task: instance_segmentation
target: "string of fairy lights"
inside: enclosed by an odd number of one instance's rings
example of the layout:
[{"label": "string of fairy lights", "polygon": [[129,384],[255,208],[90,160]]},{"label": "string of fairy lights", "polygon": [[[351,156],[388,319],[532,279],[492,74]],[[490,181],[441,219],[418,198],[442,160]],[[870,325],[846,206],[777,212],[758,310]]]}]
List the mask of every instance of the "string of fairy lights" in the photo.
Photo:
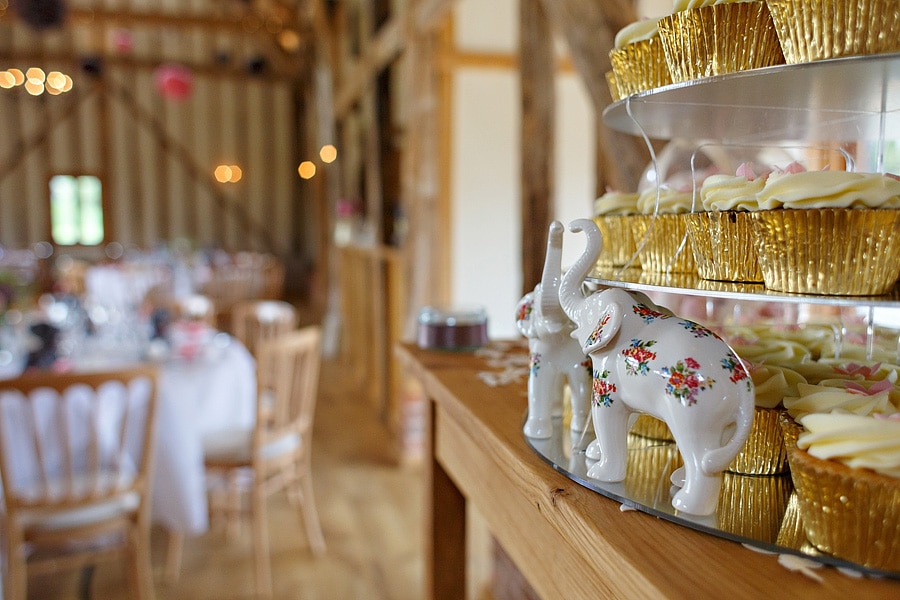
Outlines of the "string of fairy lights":
[{"label": "string of fairy lights", "polygon": [[[10,89],[21,86],[31,95],[36,96],[46,93],[53,95],[58,95],[70,91],[73,87],[73,81],[70,76],[60,71],[51,71],[47,74],[40,67],[31,67],[23,71],[17,68],[10,68],[0,72],[0,89]],[[216,180],[221,183],[237,183],[243,178],[243,169],[237,165],[220,164],[216,166],[213,173]],[[311,160],[304,160],[299,165],[297,170],[300,177],[305,180],[311,179],[316,175],[317,169],[316,163]],[[319,149],[319,157],[324,164],[333,163],[337,158],[337,148],[331,144],[326,144]]]},{"label": "string of fairy lights", "polygon": [[[216,180],[221,183],[237,183],[243,176],[243,170],[237,165],[232,165],[220,164],[214,168],[214,176]],[[315,162],[310,160],[304,160],[299,165],[297,170],[299,175],[302,179],[308,180],[314,177],[317,172],[317,167]],[[329,164],[334,162],[337,158],[338,153],[336,147],[331,144],[326,144],[320,148],[319,157],[324,164]]]},{"label": "string of fairy lights", "polygon": [[45,93],[52,95],[57,95],[65,93],[73,89],[73,80],[69,75],[59,71],[51,71],[47,74],[40,67],[30,67],[23,71],[17,68],[10,68],[0,72],[0,89],[10,89],[22,86],[30,95],[39,96]]}]

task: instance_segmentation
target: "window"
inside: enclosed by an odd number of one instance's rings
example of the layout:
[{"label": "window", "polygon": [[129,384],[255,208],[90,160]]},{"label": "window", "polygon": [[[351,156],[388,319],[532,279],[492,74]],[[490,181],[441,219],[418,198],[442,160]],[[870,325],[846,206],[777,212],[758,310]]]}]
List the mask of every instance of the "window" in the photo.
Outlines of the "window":
[{"label": "window", "polygon": [[50,198],[51,232],[54,243],[61,245],[98,245],[103,241],[104,235],[102,200],[102,183],[98,176],[87,176],[57,175],[50,178]]}]

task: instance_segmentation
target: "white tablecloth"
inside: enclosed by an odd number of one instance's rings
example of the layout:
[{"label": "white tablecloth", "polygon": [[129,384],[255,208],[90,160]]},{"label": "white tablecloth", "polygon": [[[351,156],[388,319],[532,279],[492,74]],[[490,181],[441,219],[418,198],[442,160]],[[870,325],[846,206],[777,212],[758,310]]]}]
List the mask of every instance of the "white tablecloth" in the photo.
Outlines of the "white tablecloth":
[{"label": "white tablecloth", "polygon": [[255,420],[255,404],[256,384],[254,359],[240,342],[233,340],[216,358],[201,358],[189,363],[170,362],[163,365],[159,383],[158,428],[152,509],[153,519],[169,528],[189,534],[203,533],[208,527],[208,518],[202,447],[203,436],[218,431],[252,427]]}]

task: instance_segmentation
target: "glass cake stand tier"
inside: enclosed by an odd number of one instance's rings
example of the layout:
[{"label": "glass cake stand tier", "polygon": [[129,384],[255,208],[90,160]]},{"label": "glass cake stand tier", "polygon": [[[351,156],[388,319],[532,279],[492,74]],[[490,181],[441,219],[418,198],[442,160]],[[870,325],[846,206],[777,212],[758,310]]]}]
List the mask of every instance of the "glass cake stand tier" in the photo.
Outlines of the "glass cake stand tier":
[{"label": "glass cake stand tier", "polygon": [[644,134],[653,139],[711,139],[741,142],[772,140],[814,140],[834,142],[895,139],[900,137],[900,53],[847,57],[793,65],[779,65],[678,83],[635,94],[608,106],[603,113],[604,123],[612,129],[636,135]]},{"label": "glass cake stand tier", "polygon": [[716,513],[708,516],[696,516],[678,512],[670,504],[674,492],[670,477],[682,463],[674,442],[652,439],[629,434],[627,475],[624,481],[617,483],[605,483],[587,477],[589,462],[584,453],[588,440],[585,435],[565,430],[560,416],[554,419],[552,437],[544,440],[525,438],[528,445],[547,463],[574,482],[626,506],[674,523],[768,552],[795,555],[834,567],[848,569],[871,576],[900,579],[900,572],[876,570],[820,553],[806,540],[790,474],[767,476],[750,476],[725,473]]},{"label": "glass cake stand tier", "polygon": [[609,286],[644,292],[661,292],[749,301],[776,301],[780,302],[839,306],[900,307],[900,288],[896,287],[890,294],[878,296],[845,296],[798,294],[769,290],[762,284],[715,281],[703,279],[699,275],[690,273],[666,273],[645,271],[639,268],[630,268],[605,272],[594,271],[585,280],[588,287]]}]

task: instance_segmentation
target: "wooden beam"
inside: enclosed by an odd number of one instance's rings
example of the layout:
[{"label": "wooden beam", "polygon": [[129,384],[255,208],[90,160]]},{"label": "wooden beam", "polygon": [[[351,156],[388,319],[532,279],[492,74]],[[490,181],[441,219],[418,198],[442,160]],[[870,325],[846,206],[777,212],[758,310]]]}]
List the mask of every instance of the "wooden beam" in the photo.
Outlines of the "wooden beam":
[{"label": "wooden beam", "polygon": [[553,183],[554,173],[555,62],[553,40],[540,0],[520,0],[520,71],[522,110],[521,155],[521,171],[522,283],[523,293],[531,289],[540,281],[549,224],[554,213]]},{"label": "wooden beam", "polygon": [[366,48],[362,58],[354,65],[336,93],[335,113],[338,119],[342,118],[360,98],[365,89],[371,86],[376,76],[404,50],[409,41],[410,30],[407,26],[408,20],[415,24],[414,32],[424,33],[438,26],[456,0],[428,0],[417,3],[410,19],[407,8],[395,15],[378,30],[370,46]]}]

